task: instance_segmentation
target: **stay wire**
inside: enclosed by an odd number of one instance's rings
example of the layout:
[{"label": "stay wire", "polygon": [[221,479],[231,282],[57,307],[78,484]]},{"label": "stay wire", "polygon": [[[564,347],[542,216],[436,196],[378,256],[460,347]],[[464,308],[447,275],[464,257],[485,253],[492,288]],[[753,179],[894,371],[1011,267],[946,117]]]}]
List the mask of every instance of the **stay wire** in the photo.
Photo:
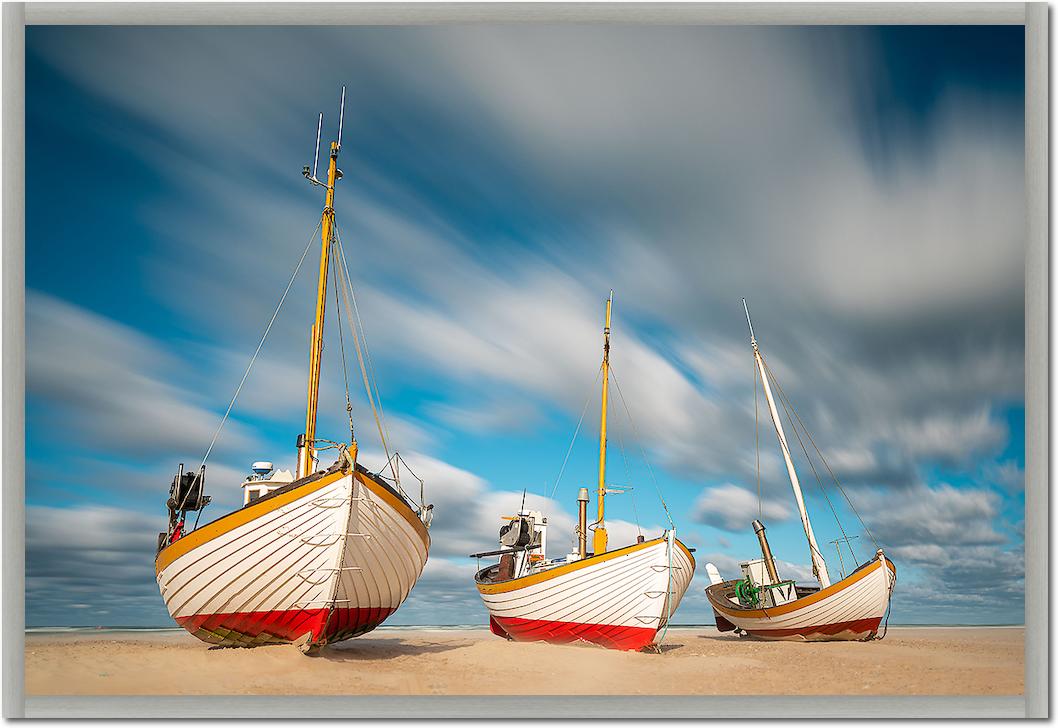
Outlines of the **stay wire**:
[{"label": "stay wire", "polygon": [[563,474],[585,416],[588,407],[591,401],[595,386],[598,382],[602,369],[601,363],[596,375],[595,381],[582,409],[581,414],[572,437],[561,467],[551,492],[550,499],[554,497]]},{"label": "stay wire", "polygon": [[[347,320],[354,337],[354,344],[365,390],[374,417],[381,442],[397,487],[400,488],[396,467],[393,461],[389,448],[386,429],[383,424],[380,408],[376,403],[375,393],[378,391],[372,385],[365,360],[366,340],[361,347],[361,333],[351,319]],[[336,239],[342,262],[343,274],[340,279],[342,284],[342,294],[345,301],[347,310],[357,311],[354,297],[350,305],[352,286],[345,257],[340,238],[336,230]],[[357,312],[357,322],[359,317]]]},{"label": "stay wire", "polygon": [[[381,397],[378,387],[378,379],[368,345],[366,330],[361,319],[353,285],[341,237],[339,226],[335,222],[335,232],[342,261],[344,274],[348,284],[349,296],[352,302],[352,309],[357,321],[356,329],[359,333],[359,337],[363,339],[363,350],[374,398],[380,418],[380,425],[385,434],[386,441],[392,441],[385,415]],[[399,476],[395,467],[391,468],[395,479],[399,487]]]},{"label": "stay wire", "polygon": [[627,417],[632,427],[634,436],[664,511],[667,519],[671,528],[676,528],[670,512],[665,501],[649,460],[646,455],[638,428],[631,415],[611,362],[610,364],[609,369]]},{"label": "stay wire", "polygon": [[[824,466],[830,475],[839,491],[843,496],[862,527],[874,545],[876,549],[879,548],[879,544],[856,509],[855,506],[842,486],[836,475],[833,471],[798,414],[793,409],[793,414],[797,419]],[[772,377],[782,397],[786,397],[779,383]]]},{"label": "stay wire", "polygon": [[[619,447],[624,465],[625,469],[625,477],[626,481],[631,482],[632,478],[631,471],[628,460],[622,434],[619,427],[616,431]],[[638,517],[634,486],[629,486],[633,513],[637,529],[638,535],[642,537],[642,530],[640,521]]]},{"label": "stay wire", "polygon": [[[822,494],[835,519],[837,525],[855,560],[855,554],[851,542],[845,531],[835,508],[820,477],[812,459],[809,455],[802,439],[796,423],[791,415],[792,405],[776,382],[776,387],[779,391],[780,400],[790,426],[796,437],[816,480]],[[775,382],[775,378],[765,361],[765,367],[772,381]]]},{"label": "stay wire", "polygon": [[339,261],[332,245],[329,252],[332,258],[332,278],[334,286],[335,307],[342,365],[342,369],[345,388],[346,410],[349,424],[350,442],[355,441],[354,427],[346,355],[344,347],[344,337],[342,325],[342,313],[339,300],[338,281],[338,269]]},{"label": "stay wire", "polygon": [[264,331],[235,391],[204,455],[200,467],[204,466],[228,419],[236,401],[272,327],[284,303],[296,277],[309,251],[316,234],[322,223],[322,217],[310,236],[302,254]]},{"label": "stay wire", "polygon": [[[789,451],[788,439],[780,432],[781,426],[781,419],[778,414],[777,409],[775,409],[772,419],[773,423],[773,427],[780,442],[786,448],[784,456],[788,455],[792,462],[792,455]],[[815,557],[818,556],[825,564],[825,556],[818,550],[818,545],[811,542],[815,539],[808,537],[808,543],[813,564],[813,571],[818,579],[819,575],[815,566]],[[758,350],[757,353],[770,380],[778,384],[770,372],[762,354]],[[807,521],[807,510],[801,517],[807,538],[809,534],[809,525]],[[771,406],[774,407],[774,402],[771,402]],[[764,383],[762,376],[762,384]]]}]

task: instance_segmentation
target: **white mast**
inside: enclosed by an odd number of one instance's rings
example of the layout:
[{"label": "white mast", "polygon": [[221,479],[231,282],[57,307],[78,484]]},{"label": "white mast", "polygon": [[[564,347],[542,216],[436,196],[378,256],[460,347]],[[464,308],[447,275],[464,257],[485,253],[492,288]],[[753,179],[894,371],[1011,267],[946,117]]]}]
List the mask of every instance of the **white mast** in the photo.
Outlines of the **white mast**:
[{"label": "white mast", "polygon": [[804,529],[810,548],[813,570],[822,588],[830,587],[830,580],[826,565],[818,546],[812,529],[800,486],[781,421],[773,398],[768,378],[753,330],[746,301],[743,297],[743,301],[751,336],[751,342],[757,367],[787,469]]}]

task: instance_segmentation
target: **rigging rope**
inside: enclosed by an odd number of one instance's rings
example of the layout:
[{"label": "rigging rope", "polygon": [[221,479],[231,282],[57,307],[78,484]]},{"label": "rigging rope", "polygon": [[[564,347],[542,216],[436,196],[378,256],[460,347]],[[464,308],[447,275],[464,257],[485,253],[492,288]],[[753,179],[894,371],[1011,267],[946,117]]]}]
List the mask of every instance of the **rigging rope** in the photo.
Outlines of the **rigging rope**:
[{"label": "rigging rope", "polygon": [[[397,471],[390,452],[385,429],[380,414],[380,407],[376,405],[374,393],[378,390],[373,390],[365,360],[363,348],[367,348],[365,339],[362,349],[360,338],[360,332],[355,324],[347,317],[348,324],[353,334],[355,347],[367,397],[370,404],[385,454],[395,481],[399,487]],[[336,240],[338,244],[338,250],[342,265],[342,275],[340,279],[342,284],[342,293],[347,309],[356,312],[357,322],[361,321],[354,300],[350,303],[352,285],[344,252],[336,227]]]},{"label": "rigging rope", "polygon": [[[621,430],[617,430],[617,442],[621,450],[621,458],[624,462],[624,479],[630,484],[632,480],[632,468],[628,466],[628,455],[624,451],[624,438],[621,434]],[[636,530],[641,536],[643,533],[643,528],[639,521],[639,511],[636,507],[636,489],[631,486],[626,489],[632,493],[632,515],[636,521]]]},{"label": "rigging rope", "polygon": [[[627,482],[631,482],[632,478],[631,469],[629,465],[627,455],[625,449],[621,431],[618,427],[616,431],[618,442],[625,468],[625,478]],[[635,488],[630,486],[628,489],[633,497],[631,498],[633,513],[637,529],[638,535],[642,537],[642,531],[640,522],[638,516],[637,507],[635,497]]]},{"label": "rigging rope", "polygon": [[[875,539],[845,491],[817,445],[811,435],[804,423],[793,407],[781,386],[772,373],[765,361],[765,367],[768,372],[770,378],[775,385],[780,395],[780,399],[789,404],[788,418],[791,412],[812,445],[818,456],[830,475],[839,491],[845,499],[855,516],[874,545],[876,549],[880,547]],[[853,550],[849,541],[850,552]],[[808,457],[810,464],[812,460]],[[801,447],[804,449],[803,442]],[[784,404],[784,410],[787,405]],[[795,435],[797,430],[795,426]],[[813,471],[815,471],[814,464]],[[822,486],[820,481],[821,490]],[[798,438],[800,442],[800,436]]]},{"label": "rigging rope", "polygon": [[612,363],[611,362],[609,369],[627,417],[632,426],[635,439],[640,451],[668,521],[671,528],[675,528],[671,514],[664,499],[650,463],[646,456],[645,450],[642,444],[642,440],[635,422],[632,418],[615,373]]},{"label": "rigging rope", "polygon": [[233,396],[211,441],[201,462],[200,469],[204,466],[222,430],[226,423],[244,384],[283,305],[295,279],[308,253],[314,238],[322,223],[322,219],[315,227],[276,307],[245,370]]},{"label": "rigging rope", "polygon": [[[554,498],[558,486],[565,469],[576,439],[584,419],[588,406],[592,398],[593,390],[586,400],[569,446],[549,498]],[[601,363],[596,375],[595,383],[597,383],[602,370]],[[592,389],[594,390],[594,383]]]},{"label": "rigging rope", "polygon": [[353,312],[356,317],[358,329],[363,340],[363,348],[374,393],[378,408],[381,413],[382,426],[386,433],[387,440],[391,440],[382,404],[382,400],[377,386],[378,378],[374,367],[367,340],[366,330],[361,319],[353,285],[340,236],[340,230],[336,222],[335,231],[346,277],[349,282],[349,292],[353,305]]},{"label": "rigging rope", "polygon": [[[779,401],[787,415],[791,428],[798,440],[804,451],[804,446],[799,433],[790,416],[784,396],[773,373],[771,371],[762,354],[758,353],[769,378],[775,385],[780,394]],[[840,520],[817,474],[816,478],[824,497],[831,509],[837,524],[843,535],[848,540],[841,525]],[[817,554],[824,563],[826,560],[823,554],[819,551],[818,547],[813,545],[810,538],[809,541],[810,550],[815,554]],[[813,463],[805,451],[806,458],[814,474],[816,471]],[[813,571],[815,571],[814,558],[813,556]],[[778,434],[778,424],[776,424],[776,431]],[[806,524],[806,536],[808,527]],[[792,461],[792,452],[790,455]]]},{"label": "rigging rope", "polygon": [[341,308],[338,296],[338,277],[337,273],[338,263],[337,256],[332,246],[329,251],[333,261],[332,270],[332,277],[334,284],[335,307],[341,354],[343,375],[345,388],[346,408],[348,419],[350,435],[350,442],[355,440],[350,391],[347,367],[347,361],[344,346],[344,337],[342,329],[342,323]]},{"label": "rigging rope", "polygon": [[[358,335],[363,339],[363,356],[366,361],[366,366],[369,377],[371,390],[378,412],[376,416],[384,433],[385,444],[392,440],[386,420],[381,396],[378,387],[378,377],[376,373],[367,340],[366,330],[361,319],[349,268],[340,235],[340,229],[336,222],[335,232],[342,261],[344,274],[348,284],[348,293],[352,303],[352,311],[356,318]],[[392,469],[395,481],[399,485],[399,472],[396,468],[397,462]]]}]

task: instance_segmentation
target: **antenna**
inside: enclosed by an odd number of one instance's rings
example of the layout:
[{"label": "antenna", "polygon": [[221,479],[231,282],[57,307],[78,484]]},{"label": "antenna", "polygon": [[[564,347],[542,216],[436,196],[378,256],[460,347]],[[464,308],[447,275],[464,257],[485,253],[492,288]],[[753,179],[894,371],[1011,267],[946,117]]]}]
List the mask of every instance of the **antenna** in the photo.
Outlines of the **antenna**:
[{"label": "antenna", "polygon": [[312,180],[316,181],[317,177],[318,157],[322,125],[322,111],[319,115],[316,144],[315,151],[315,155],[312,173]]},{"label": "antenna", "polygon": [[342,129],[344,118],[344,109],[346,88],[343,84],[340,105],[340,114],[337,144],[339,151],[341,147],[341,141]]}]

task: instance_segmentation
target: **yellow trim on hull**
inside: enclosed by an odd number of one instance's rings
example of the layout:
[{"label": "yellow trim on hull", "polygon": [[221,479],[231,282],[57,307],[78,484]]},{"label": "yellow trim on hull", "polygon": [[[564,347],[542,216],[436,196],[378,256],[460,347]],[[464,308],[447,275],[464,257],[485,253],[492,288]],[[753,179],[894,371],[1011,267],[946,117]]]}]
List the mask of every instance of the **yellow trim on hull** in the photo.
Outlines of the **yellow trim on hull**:
[{"label": "yellow trim on hull", "polygon": [[[881,566],[881,562],[876,558],[872,563],[840,581],[835,583],[828,587],[795,601],[765,610],[757,609],[732,609],[719,604],[713,600],[707,587],[706,593],[712,606],[726,616],[757,618],[771,618],[793,612],[834,595],[853,585],[874,572]],[[896,568],[887,557],[886,561],[895,578]]]},{"label": "yellow trim on hull", "polygon": [[160,573],[173,562],[196,547],[225,534],[240,526],[321,489],[347,475],[348,474],[338,471],[273,497],[262,499],[223,516],[189,533],[160,551],[156,558],[156,574]]},{"label": "yellow trim on hull", "polygon": [[430,541],[428,530],[421,520],[408,506],[404,501],[395,495],[389,490],[369,476],[358,470],[356,474],[357,479],[375,494],[380,497],[392,507],[410,524],[422,539],[425,546],[429,549]]},{"label": "yellow trim on hull", "polygon": [[[566,574],[656,545],[665,541],[664,536],[644,542],[585,558],[572,563],[498,583],[476,583],[479,593],[484,594],[506,593],[548,580]],[[678,539],[674,542],[685,552],[691,562],[693,571],[695,561],[689,550]]]},{"label": "yellow trim on hull", "polygon": [[[347,476],[349,472],[337,471],[278,495],[257,501],[221,517],[189,533],[160,551],[156,558],[156,575],[160,573],[177,559],[199,546],[290,503],[313,493]],[[406,503],[372,478],[357,469],[356,478],[374,494],[381,498],[406,520],[414,528],[428,550],[430,542],[426,527]]]}]

